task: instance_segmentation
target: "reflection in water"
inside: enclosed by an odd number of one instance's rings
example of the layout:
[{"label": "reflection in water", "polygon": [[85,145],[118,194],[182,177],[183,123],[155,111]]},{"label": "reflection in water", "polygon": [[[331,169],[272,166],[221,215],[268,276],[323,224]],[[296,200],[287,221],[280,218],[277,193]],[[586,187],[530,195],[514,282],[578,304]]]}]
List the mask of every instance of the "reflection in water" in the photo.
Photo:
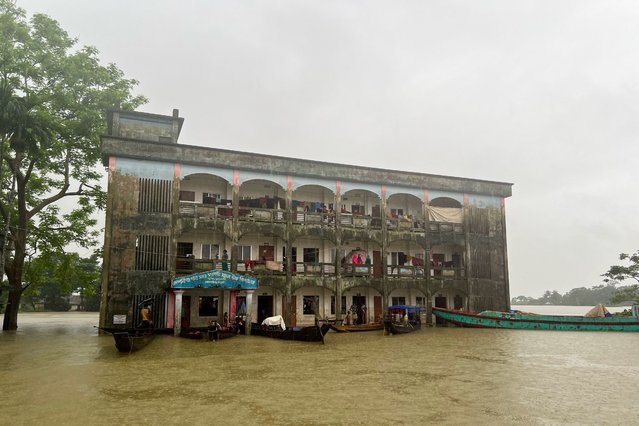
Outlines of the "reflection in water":
[{"label": "reflection in water", "polygon": [[139,352],[127,355],[117,353],[111,336],[97,336],[97,313],[69,313],[61,314],[22,314],[19,319],[20,331],[0,333],[0,375],[4,397],[0,398],[0,424],[222,424],[422,424],[426,423],[477,424],[636,423],[636,399],[639,392],[639,333],[610,333],[519,330],[479,330],[455,328],[427,328],[409,335],[385,336],[378,332],[348,334],[329,332],[325,345],[245,336],[214,342],[160,336]]}]

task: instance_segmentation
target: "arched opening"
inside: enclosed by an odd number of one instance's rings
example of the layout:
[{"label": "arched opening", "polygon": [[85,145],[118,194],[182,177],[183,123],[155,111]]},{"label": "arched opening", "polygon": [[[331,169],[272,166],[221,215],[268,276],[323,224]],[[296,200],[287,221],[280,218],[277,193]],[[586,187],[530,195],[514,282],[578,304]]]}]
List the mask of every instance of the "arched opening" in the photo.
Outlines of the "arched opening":
[{"label": "arched opening", "polygon": [[334,223],[334,201],[335,197],[334,192],[320,185],[303,185],[292,192],[292,200],[293,222],[300,223]]},{"label": "arched opening", "polygon": [[239,190],[239,216],[240,220],[271,221],[284,221],[284,216],[286,191],[280,185],[272,181],[261,179],[253,179],[242,183]]},{"label": "arched opening", "polygon": [[381,198],[375,193],[371,191],[362,189],[354,189],[346,192],[342,195],[341,204],[339,207],[341,212],[341,223],[343,226],[366,227],[370,226],[375,227],[381,227],[381,219],[382,215],[381,208]]},{"label": "arched opening", "polygon": [[423,203],[419,198],[411,194],[398,193],[390,196],[387,201],[387,223],[388,229],[401,229],[406,230],[423,228]]},{"label": "arched opening", "polygon": [[430,201],[428,207],[429,217],[430,221],[436,222],[459,223],[463,223],[462,204],[458,201],[452,198],[446,197],[439,197]]}]

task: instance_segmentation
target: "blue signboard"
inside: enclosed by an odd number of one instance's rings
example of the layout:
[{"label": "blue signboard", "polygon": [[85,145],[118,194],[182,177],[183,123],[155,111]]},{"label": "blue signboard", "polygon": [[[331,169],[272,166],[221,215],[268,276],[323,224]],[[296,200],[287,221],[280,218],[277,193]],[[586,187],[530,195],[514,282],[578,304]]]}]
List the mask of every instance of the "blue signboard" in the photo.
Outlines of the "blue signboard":
[{"label": "blue signboard", "polygon": [[178,277],[173,280],[172,288],[214,288],[237,289],[258,289],[258,280],[254,277],[236,274],[228,271],[218,270],[212,270],[185,276]]}]

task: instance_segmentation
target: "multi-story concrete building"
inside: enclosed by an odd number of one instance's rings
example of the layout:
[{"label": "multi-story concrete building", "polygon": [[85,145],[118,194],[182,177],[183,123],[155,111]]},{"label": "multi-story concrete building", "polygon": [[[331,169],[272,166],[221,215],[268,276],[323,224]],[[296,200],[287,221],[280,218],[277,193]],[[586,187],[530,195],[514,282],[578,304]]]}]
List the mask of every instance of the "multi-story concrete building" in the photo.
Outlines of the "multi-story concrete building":
[{"label": "multi-story concrete building", "polygon": [[[244,310],[255,322],[274,314],[282,314],[289,325],[314,323],[315,317],[339,319],[351,308],[361,323],[379,320],[388,304],[423,305],[430,321],[432,306],[477,310],[510,308],[504,200],[511,195],[512,184],[474,179],[380,169],[178,144],[183,120],[175,109],[172,116],[117,110],[109,114],[108,134],[102,138],[102,156],[108,171],[108,185],[102,287],[101,325],[108,327],[118,323],[135,325],[138,303],[153,297],[156,326],[162,328],[202,327],[227,312],[233,315]],[[237,274],[256,278],[247,285],[229,286],[227,281],[180,280],[193,285],[176,285],[176,277],[228,268],[228,278]]]}]

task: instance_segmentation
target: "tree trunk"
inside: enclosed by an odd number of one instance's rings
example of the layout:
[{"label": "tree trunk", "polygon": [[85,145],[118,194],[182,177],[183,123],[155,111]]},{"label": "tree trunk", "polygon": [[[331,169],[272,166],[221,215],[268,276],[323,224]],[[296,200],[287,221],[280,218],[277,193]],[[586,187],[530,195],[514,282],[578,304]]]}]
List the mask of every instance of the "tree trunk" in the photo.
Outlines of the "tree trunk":
[{"label": "tree trunk", "polygon": [[13,331],[17,329],[17,319],[21,296],[22,294],[22,288],[17,289],[12,286],[9,291],[7,303],[4,316],[3,325],[3,331]]},{"label": "tree trunk", "polygon": [[[6,261],[5,271],[8,279],[10,288],[3,323],[3,331],[17,330],[17,320],[21,297],[24,290],[22,283],[22,276],[25,258],[26,236],[25,230],[26,228],[26,214],[19,214],[19,223],[22,227],[15,231],[14,246],[14,254],[13,259]],[[24,209],[19,209],[20,212]]]}]

